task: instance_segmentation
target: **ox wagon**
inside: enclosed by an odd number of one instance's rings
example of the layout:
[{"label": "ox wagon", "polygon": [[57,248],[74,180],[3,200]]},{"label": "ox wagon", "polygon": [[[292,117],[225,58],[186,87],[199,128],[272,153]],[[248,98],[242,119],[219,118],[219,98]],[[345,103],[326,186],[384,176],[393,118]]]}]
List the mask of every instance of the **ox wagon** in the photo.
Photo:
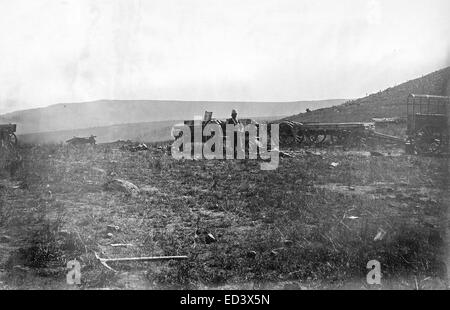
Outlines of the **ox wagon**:
[{"label": "ox wagon", "polygon": [[426,95],[420,95],[410,94],[407,99],[407,152],[415,152],[419,154],[440,154],[448,152],[449,138],[449,133],[450,129],[448,120],[450,111],[450,97]]}]

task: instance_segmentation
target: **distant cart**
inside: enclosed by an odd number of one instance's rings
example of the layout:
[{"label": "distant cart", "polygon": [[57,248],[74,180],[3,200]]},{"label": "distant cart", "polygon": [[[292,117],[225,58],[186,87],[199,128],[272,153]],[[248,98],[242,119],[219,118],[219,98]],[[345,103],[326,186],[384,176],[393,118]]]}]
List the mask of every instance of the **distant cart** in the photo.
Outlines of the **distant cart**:
[{"label": "distant cart", "polygon": [[407,99],[407,150],[409,153],[428,154],[440,154],[448,152],[449,140],[449,130],[450,97],[440,96],[410,94]]},{"label": "distant cart", "polygon": [[0,124],[0,138],[1,148],[12,148],[16,147],[18,141],[16,135],[15,136],[16,128],[16,124]]}]

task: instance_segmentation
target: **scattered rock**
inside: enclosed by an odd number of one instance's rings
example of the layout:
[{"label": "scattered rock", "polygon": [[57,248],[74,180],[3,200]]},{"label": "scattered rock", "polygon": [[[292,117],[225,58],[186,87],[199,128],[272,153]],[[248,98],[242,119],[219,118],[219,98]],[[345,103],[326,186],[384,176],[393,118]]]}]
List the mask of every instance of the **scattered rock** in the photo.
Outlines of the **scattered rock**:
[{"label": "scattered rock", "polygon": [[340,164],[336,162],[333,162],[329,165],[333,168],[334,168],[338,166]]},{"label": "scattered rock", "polygon": [[134,196],[138,195],[140,191],[138,187],[132,183],[128,181],[120,179],[114,179],[104,184],[104,188],[105,190],[118,191],[124,192]]}]

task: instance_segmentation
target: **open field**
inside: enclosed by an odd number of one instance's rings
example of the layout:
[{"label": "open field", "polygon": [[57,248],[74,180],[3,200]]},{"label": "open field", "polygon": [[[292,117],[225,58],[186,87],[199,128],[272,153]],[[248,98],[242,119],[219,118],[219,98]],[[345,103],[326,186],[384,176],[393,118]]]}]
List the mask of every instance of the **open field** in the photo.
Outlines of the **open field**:
[{"label": "open field", "polygon": [[[446,288],[445,233],[449,180],[449,164],[447,158],[432,158],[402,155],[401,150],[377,149],[385,156],[372,156],[368,150],[331,148],[324,149],[290,150],[291,158],[281,158],[279,169],[272,171],[260,171],[259,162],[250,160],[176,161],[155,144],[148,151],[128,152],[113,144],[77,148],[62,145],[24,146],[20,149],[23,161],[13,174],[3,173],[0,188],[0,289],[77,288],[66,284],[67,262],[75,258],[81,263],[81,289],[96,288],[120,289],[205,288],[333,289],[343,288],[366,289],[367,262],[374,259],[381,263],[382,284],[374,288],[423,289]],[[94,251],[103,257],[128,257],[168,255],[188,255],[188,261],[109,263],[116,273],[101,265],[94,256]],[[107,191],[103,186],[107,181],[116,178],[127,180],[139,187],[139,193],[132,194],[116,191]],[[374,241],[375,235],[384,231],[380,240]],[[110,246],[117,243],[129,244],[125,246]],[[108,231],[108,225],[118,226]]]}]

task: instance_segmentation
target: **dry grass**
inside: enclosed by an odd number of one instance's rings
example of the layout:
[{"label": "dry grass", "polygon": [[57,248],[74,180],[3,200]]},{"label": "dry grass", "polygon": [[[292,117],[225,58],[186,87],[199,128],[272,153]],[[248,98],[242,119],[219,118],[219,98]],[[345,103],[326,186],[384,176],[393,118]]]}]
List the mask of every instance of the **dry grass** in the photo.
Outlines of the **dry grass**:
[{"label": "dry grass", "polygon": [[[120,150],[113,145],[90,146],[78,149],[60,145],[22,148],[24,167],[9,181],[27,185],[17,189],[7,185],[1,189],[1,233],[13,236],[15,249],[0,258],[11,276],[17,275],[13,265],[28,266],[33,277],[7,282],[13,287],[65,287],[65,272],[45,277],[38,271],[44,268],[65,266],[65,262],[75,257],[82,262],[82,288],[101,287],[120,288],[201,288],[214,286],[283,288],[283,284],[294,282],[309,288],[365,287],[366,263],[375,258],[381,262],[384,288],[414,288],[415,279],[434,279],[433,288],[441,288],[444,275],[442,260],[443,234],[441,222],[446,202],[440,198],[448,185],[448,163],[443,159],[397,156],[370,157],[359,153],[334,150],[321,150],[322,156],[305,154],[292,158],[281,159],[280,166],[276,171],[261,171],[256,161],[176,161],[155,146],[150,151],[130,152]],[[189,255],[189,260],[182,262],[110,264],[120,272],[116,275],[98,263],[93,256],[94,250],[108,257],[153,255]],[[101,186],[112,177],[126,179],[141,188],[146,186],[154,189],[134,197],[120,192],[105,192]],[[116,225],[121,228],[110,238],[106,236],[107,225]],[[388,232],[383,240],[375,242],[374,237],[380,228]],[[211,233],[217,241],[209,243],[205,241],[205,233]],[[130,247],[111,247],[110,243],[131,243]],[[334,168],[329,165],[332,161],[340,164]],[[429,280],[421,284],[425,288]]]}]

